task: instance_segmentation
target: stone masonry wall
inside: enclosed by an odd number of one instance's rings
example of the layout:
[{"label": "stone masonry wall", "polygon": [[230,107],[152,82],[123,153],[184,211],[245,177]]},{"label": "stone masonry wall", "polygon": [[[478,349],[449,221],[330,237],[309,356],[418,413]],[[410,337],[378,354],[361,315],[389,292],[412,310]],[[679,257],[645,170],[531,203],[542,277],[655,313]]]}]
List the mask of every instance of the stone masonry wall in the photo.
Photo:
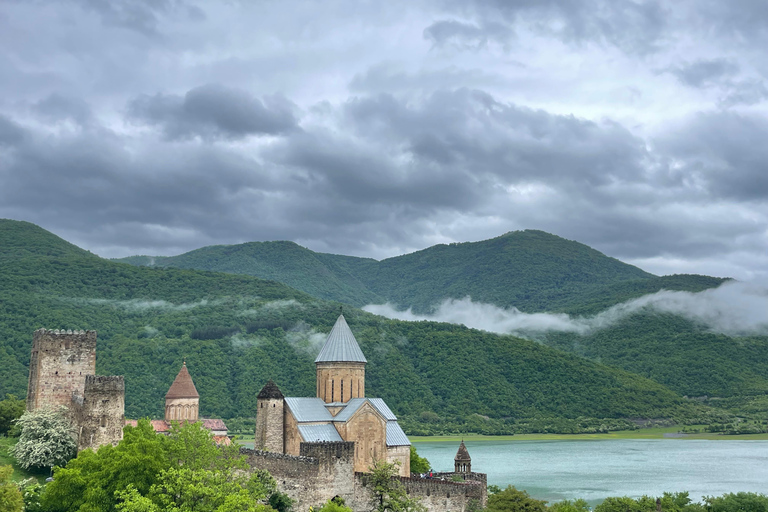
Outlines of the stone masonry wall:
[{"label": "stone masonry wall", "polygon": [[107,444],[115,444],[122,439],[122,430],[125,424],[124,407],[124,399],[125,385],[123,376],[101,376],[89,375],[84,378],[84,391],[82,396],[74,394],[72,398],[73,413],[78,431],[78,451],[90,448],[96,449],[100,446]]},{"label": "stone masonry wall", "polygon": [[27,410],[32,411],[42,407],[70,406],[73,393],[82,396],[85,382],[85,376],[95,374],[96,339],[97,335],[96,331],[72,331],[39,329],[33,333],[33,342],[30,360],[30,369],[27,398]]},{"label": "stone masonry wall", "polygon": [[353,443],[339,443],[302,443],[301,452],[306,455],[295,456],[241,448],[241,453],[245,454],[251,467],[268,470],[276,480],[280,490],[296,501],[293,510],[308,510],[310,506],[317,508],[335,496],[340,496],[348,502],[354,501]]},{"label": "stone masonry wall", "polygon": [[[409,496],[418,497],[428,512],[467,512],[469,504],[474,501],[480,506],[484,507],[487,503],[487,493],[484,481],[476,481],[454,482],[449,480],[396,477],[405,488]],[[355,512],[362,512],[371,508],[371,490],[366,481],[366,473],[355,473],[355,500],[352,507]]]},{"label": "stone masonry wall", "polygon": [[275,399],[257,399],[257,412],[254,444],[255,448],[277,453],[285,453],[284,438],[284,399],[273,398]]}]

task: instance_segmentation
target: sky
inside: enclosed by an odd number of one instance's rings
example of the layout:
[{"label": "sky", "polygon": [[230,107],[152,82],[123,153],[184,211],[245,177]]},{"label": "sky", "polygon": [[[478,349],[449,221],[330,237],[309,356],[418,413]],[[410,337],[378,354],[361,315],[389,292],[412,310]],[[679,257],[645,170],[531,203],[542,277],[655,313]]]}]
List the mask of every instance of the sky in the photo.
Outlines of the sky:
[{"label": "sky", "polygon": [[697,273],[748,280],[768,278],[768,52],[768,3],[763,0],[468,0],[310,1],[58,0],[0,1],[0,218],[30,221],[100,256],[173,255],[207,245],[290,239],[312,250],[382,259],[442,243],[483,240],[520,229],[539,229],[582,243],[656,274]]}]

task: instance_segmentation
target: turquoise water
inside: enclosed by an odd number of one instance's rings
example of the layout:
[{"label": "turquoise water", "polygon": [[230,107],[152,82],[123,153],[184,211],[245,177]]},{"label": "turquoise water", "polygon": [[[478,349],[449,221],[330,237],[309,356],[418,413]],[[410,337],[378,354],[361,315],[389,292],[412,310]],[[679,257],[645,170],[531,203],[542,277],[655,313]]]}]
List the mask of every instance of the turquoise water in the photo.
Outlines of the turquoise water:
[{"label": "turquoise water", "polygon": [[[510,484],[527,491],[534,497],[552,502],[568,499],[584,498],[593,505],[610,496],[625,496],[638,497],[644,494],[658,496],[665,492],[688,491],[695,502],[703,496],[742,491],[768,493],[768,441],[663,439],[659,440],[526,441],[478,441],[465,443],[471,456],[473,471],[488,473],[488,483],[505,487]],[[415,444],[419,454],[427,458],[436,471],[451,471],[458,444],[442,442],[420,442]]]}]

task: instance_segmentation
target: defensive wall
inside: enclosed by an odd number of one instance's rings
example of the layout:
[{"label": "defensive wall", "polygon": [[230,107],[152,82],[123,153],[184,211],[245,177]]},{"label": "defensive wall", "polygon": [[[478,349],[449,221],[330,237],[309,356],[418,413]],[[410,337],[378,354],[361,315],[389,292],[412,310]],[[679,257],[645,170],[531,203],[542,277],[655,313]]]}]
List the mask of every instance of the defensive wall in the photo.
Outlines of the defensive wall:
[{"label": "defensive wall", "polygon": [[72,398],[72,409],[74,422],[78,430],[78,451],[88,448],[96,449],[101,445],[118,443],[122,438],[123,428],[125,424],[124,407],[125,381],[123,376],[105,376],[87,375],[85,378],[83,394],[79,395],[74,392]]},{"label": "defensive wall", "polygon": [[[240,448],[251,467],[268,470],[276,480],[280,491],[296,501],[294,510],[308,510],[310,506],[316,509],[335,496],[341,497],[356,512],[368,512],[371,508],[372,496],[366,473],[354,472],[354,442],[329,442],[325,443],[301,443],[301,456],[297,456]],[[436,478],[429,479],[400,477],[394,478],[402,484],[409,495],[418,497],[429,512],[467,512],[471,502],[476,501],[481,507],[486,505],[486,475],[477,473],[467,475],[471,480],[456,482],[449,480],[453,473],[440,473],[446,479]]]}]

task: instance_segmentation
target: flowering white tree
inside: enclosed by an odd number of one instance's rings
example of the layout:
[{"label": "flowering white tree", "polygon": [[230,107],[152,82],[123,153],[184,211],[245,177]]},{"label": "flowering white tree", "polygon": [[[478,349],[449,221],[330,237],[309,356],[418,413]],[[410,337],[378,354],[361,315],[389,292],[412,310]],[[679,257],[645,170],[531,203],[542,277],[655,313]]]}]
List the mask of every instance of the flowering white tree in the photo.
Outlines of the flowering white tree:
[{"label": "flowering white tree", "polygon": [[9,451],[16,459],[21,467],[25,469],[36,468],[49,468],[55,466],[63,466],[78,453],[74,430],[64,408],[56,409],[41,409],[30,412],[26,412],[15,422],[21,429],[19,440]]}]

